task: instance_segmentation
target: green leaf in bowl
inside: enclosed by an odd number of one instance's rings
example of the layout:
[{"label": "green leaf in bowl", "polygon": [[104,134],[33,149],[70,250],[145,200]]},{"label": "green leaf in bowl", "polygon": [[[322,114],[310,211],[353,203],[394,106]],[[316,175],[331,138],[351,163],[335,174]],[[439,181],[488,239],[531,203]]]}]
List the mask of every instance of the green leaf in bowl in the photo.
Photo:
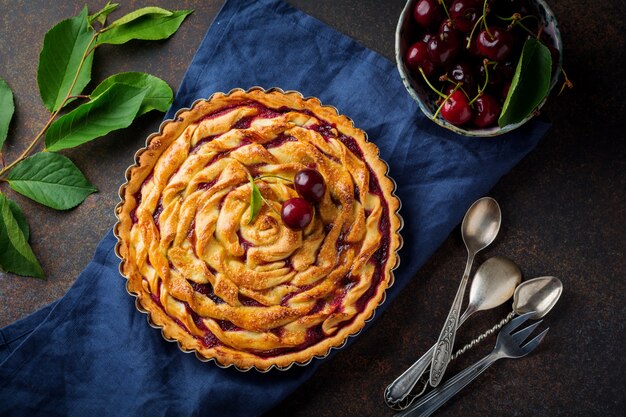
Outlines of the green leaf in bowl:
[{"label": "green leaf in bowl", "polygon": [[503,106],[498,122],[500,127],[520,122],[533,112],[548,94],[552,75],[552,61],[549,49],[535,38],[529,38],[525,43],[506,99]]}]

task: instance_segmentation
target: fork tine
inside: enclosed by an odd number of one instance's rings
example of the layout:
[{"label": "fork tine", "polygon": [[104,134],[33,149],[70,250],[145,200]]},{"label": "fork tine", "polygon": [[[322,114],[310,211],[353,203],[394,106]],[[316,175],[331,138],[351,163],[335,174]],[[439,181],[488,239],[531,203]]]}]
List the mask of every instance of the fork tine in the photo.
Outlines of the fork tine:
[{"label": "fork tine", "polygon": [[511,339],[515,344],[520,345],[537,327],[541,324],[543,320],[541,320],[511,335]]},{"label": "fork tine", "polygon": [[549,327],[542,332],[530,341],[523,346],[522,345],[522,349],[526,352],[524,353],[527,354],[533,351],[540,343],[543,339],[547,333],[549,329]]},{"label": "fork tine", "polygon": [[510,321],[501,331],[502,334],[510,334],[517,328],[531,317],[534,313],[535,312],[528,312],[517,317]]}]

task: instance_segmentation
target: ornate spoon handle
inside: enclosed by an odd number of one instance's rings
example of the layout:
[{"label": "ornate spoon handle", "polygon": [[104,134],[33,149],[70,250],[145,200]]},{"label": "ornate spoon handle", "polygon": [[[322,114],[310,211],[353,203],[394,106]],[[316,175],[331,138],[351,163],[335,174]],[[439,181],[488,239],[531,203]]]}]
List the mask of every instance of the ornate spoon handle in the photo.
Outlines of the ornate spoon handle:
[{"label": "ornate spoon handle", "polygon": [[428,417],[452,397],[471,382],[502,356],[495,352],[492,353],[466,369],[440,387],[432,391],[413,407],[398,414],[394,417]]},{"label": "ornate spoon handle", "polygon": [[[387,387],[384,394],[386,403],[389,404],[403,403],[403,400],[412,392],[414,387],[426,370],[428,370],[431,364],[436,345],[433,346]],[[461,326],[475,310],[467,310],[459,319],[457,330]],[[425,390],[424,386],[421,392]],[[421,393],[416,395],[421,395]]]},{"label": "ornate spoon handle", "polygon": [[[420,378],[419,383],[415,383],[414,387],[419,385],[419,389],[412,388],[411,392],[399,401],[395,402],[390,401],[389,395],[384,396],[387,405],[394,410],[403,410],[409,407],[415,400],[423,395],[426,390],[429,381],[425,378]],[[454,360],[481,342],[490,335],[494,334],[510,321],[516,314],[513,310],[509,314],[498,323],[491,328],[487,330],[460,349],[455,352],[451,357],[451,361]],[[386,393],[388,393],[389,388],[388,386]]]},{"label": "ornate spoon handle", "polygon": [[483,333],[460,349],[455,352],[451,359],[452,360],[457,358],[468,350],[472,348],[476,345],[481,342],[487,337],[495,333],[499,330],[505,325],[514,317],[516,313],[512,310],[507,316],[498,323],[488,330]]},{"label": "ornate spoon handle", "polygon": [[454,300],[444,326],[438,339],[431,363],[430,376],[430,383],[434,388],[440,383],[451,357],[462,304],[466,286],[471,268],[476,253],[469,253],[465,270]]}]

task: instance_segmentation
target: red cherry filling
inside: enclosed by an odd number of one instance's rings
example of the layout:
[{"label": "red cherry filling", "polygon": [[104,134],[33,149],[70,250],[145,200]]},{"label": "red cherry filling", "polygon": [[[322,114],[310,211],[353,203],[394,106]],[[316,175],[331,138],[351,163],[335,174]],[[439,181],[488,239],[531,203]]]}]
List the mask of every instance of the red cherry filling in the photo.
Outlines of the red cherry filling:
[{"label": "red cherry filling", "polygon": [[429,77],[435,70],[435,66],[430,60],[428,53],[427,47],[425,43],[420,41],[412,45],[408,48],[405,60],[407,65],[409,69],[417,73],[421,67],[427,77]]},{"label": "red cherry filling", "polygon": [[478,127],[481,128],[489,127],[495,125],[502,109],[497,99],[492,96],[487,94],[483,94],[474,101],[475,113],[476,113],[473,120],[473,124]]},{"label": "red cherry filling", "polygon": [[477,48],[480,54],[491,60],[500,62],[506,60],[513,50],[513,37],[509,32],[502,28],[491,26],[488,31],[482,29],[477,38]]},{"label": "red cherry filling", "polygon": [[294,185],[297,192],[306,200],[313,203],[321,201],[324,195],[326,189],[324,179],[318,171],[313,169],[305,169],[297,172],[294,178]]},{"label": "red cherry filling", "polygon": [[432,27],[437,24],[441,17],[441,13],[440,6],[438,5],[436,0],[418,0],[415,5],[413,15],[415,20],[418,24],[424,28]]},{"label": "red cherry filling", "polygon": [[445,102],[442,107],[441,112],[442,117],[447,121],[457,126],[463,125],[472,119],[472,111],[466,96],[462,91],[456,89],[452,94]]},{"label": "red cherry filling", "polygon": [[282,204],[281,217],[284,223],[289,227],[293,229],[303,229],[311,222],[313,215],[313,210],[311,205],[307,201],[302,198],[294,198],[287,200]]}]

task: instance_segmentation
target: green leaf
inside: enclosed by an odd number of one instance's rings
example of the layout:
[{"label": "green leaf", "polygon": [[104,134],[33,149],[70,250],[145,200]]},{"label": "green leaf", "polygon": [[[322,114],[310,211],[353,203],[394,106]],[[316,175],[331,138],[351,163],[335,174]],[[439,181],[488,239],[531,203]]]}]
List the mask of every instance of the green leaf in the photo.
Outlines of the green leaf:
[{"label": "green leaf", "polygon": [[535,38],[529,38],[525,43],[506,99],[498,122],[500,127],[510,124],[518,123],[531,114],[547,95],[549,91],[552,73],[552,61],[549,49]]},{"label": "green leaf", "polygon": [[172,15],[172,12],[162,8],[158,7],[145,7],[134,11],[124,16],[110,24],[110,27],[119,26],[133,21],[143,16],[148,15],[159,15],[168,16]]},{"label": "green leaf", "polygon": [[262,204],[262,196],[259,189],[256,185],[254,180],[250,174],[248,174],[248,178],[250,183],[251,188],[250,203],[250,218],[248,224],[252,223],[258,214],[261,208]]},{"label": "green leaf", "polygon": [[[46,108],[51,112],[58,111],[67,95],[78,95],[90,81],[93,53],[88,54],[81,68],[81,62],[90,45],[94,31],[88,24],[86,6],[79,15],[73,18],[61,21],[46,33],[42,50],[40,56],[37,79],[41,97]],[[72,84],[80,68],[79,74],[72,89]]]},{"label": "green leaf", "polygon": [[105,91],[93,99],[61,117],[53,123],[47,131],[45,141],[47,150],[56,151],[77,146],[99,137],[103,136],[112,131],[129,126],[137,114],[146,94],[147,89],[132,87],[124,84],[114,83]]},{"label": "green leaf", "polygon": [[39,203],[57,210],[66,210],[74,207],[83,202],[86,197],[97,190],[84,176],[80,170],[66,157],[59,154],[47,152],[40,152],[22,161],[11,170],[8,177],[10,187],[19,193]]},{"label": "green leaf", "polygon": [[16,219],[13,214],[9,201],[4,195],[0,194],[0,267],[5,271],[14,273],[25,276],[30,276],[38,278],[44,278],[44,273]]},{"label": "green leaf", "polygon": [[102,25],[105,25],[106,21],[108,15],[118,8],[119,3],[115,3],[107,2],[107,4],[99,11],[88,17],[89,24],[93,24],[96,21]]},{"label": "green leaf", "polygon": [[4,80],[0,79],[0,152],[5,141],[8,133],[8,128],[14,112],[14,104],[12,91],[8,85]]},{"label": "green leaf", "polygon": [[10,209],[16,221],[26,240],[28,241],[29,237],[29,226],[26,219],[24,214],[21,209],[17,203],[9,199],[7,199]]},{"label": "green leaf", "polygon": [[146,40],[155,40],[166,39],[175,33],[186,17],[192,10],[173,11],[170,15],[157,14],[153,13],[140,16],[126,23],[120,24],[113,23],[108,30],[98,35],[97,44],[123,44],[133,39]]},{"label": "green leaf", "polygon": [[147,112],[155,109],[163,112],[167,111],[173,100],[173,92],[166,82],[159,78],[146,73],[134,72],[128,72],[114,75],[106,79],[95,88],[91,94],[90,98],[95,98],[101,94],[113,84],[118,83],[135,87],[148,89],[137,114],[137,117]]}]

